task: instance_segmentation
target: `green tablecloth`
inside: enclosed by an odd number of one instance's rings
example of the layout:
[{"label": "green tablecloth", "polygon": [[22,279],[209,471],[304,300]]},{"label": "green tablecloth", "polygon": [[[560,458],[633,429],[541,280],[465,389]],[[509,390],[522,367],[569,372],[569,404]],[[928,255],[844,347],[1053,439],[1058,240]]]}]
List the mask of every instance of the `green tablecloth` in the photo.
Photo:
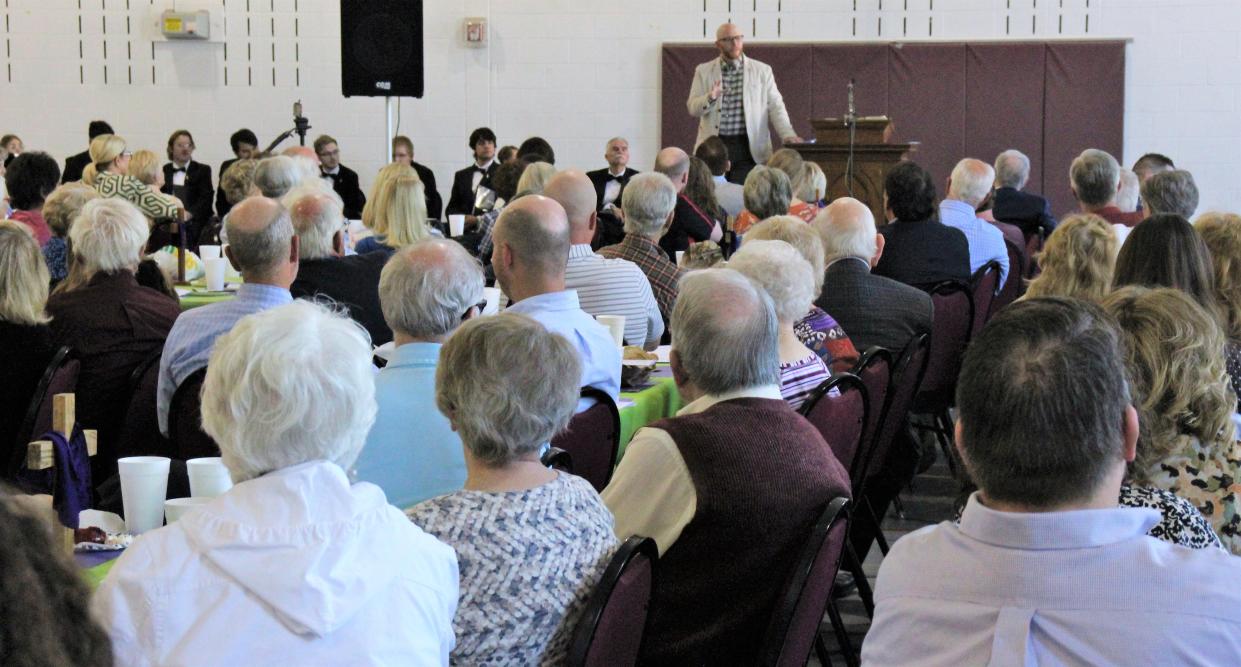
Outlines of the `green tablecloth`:
[{"label": "green tablecloth", "polygon": [[96,590],[116,562],[116,558],[82,571],[92,590]]}]

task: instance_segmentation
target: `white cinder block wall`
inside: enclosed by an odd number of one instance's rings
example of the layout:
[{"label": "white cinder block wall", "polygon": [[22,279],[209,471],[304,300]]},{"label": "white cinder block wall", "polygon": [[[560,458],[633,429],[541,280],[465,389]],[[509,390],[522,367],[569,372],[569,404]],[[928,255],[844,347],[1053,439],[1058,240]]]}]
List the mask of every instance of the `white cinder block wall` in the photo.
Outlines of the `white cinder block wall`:
[{"label": "white cinder block wall", "polygon": [[[618,134],[630,138],[635,167],[648,169],[659,143],[660,46],[663,41],[711,41],[715,25],[732,18],[755,40],[1015,39],[1069,37],[1128,37],[1124,164],[1146,151],[1164,152],[1194,173],[1202,193],[1202,208],[1241,209],[1241,190],[1232,160],[1241,153],[1241,39],[1241,0],[425,0],[426,97],[402,100],[400,131],[414,137],[417,159],[434,169],[446,199],[452,171],[467,163],[466,136],[475,126],[490,125],[505,145],[537,133],[552,141],[560,166],[599,167],[606,138]],[[339,138],[344,158],[368,186],[385,153],[383,100],[340,96],[339,2],[323,0],[178,0],[177,9],[205,7],[226,20],[225,40],[211,43],[152,42],[144,25],[153,10],[172,5],[172,0],[5,0],[0,11],[0,131],[20,134],[29,148],[45,149],[60,158],[83,149],[88,119],[108,118],[133,147],[161,150],[171,129],[188,127],[198,140],[198,159],[214,166],[231,156],[226,139],[235,128],[250,126],[264,143],[291,126],[290,104],[301,98],[315,134],[323,131]],[[461,36],[464,17],[481,15],[489,20],[489,45],[483,49],[466,48]]]}]

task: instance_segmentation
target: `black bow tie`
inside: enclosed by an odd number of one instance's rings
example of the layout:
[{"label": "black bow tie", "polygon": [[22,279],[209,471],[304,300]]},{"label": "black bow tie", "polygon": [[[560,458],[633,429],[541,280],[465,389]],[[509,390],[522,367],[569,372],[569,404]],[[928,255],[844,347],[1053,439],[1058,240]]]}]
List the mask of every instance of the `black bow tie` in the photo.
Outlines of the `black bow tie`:
[{"label": "black bow tie", "polygon": [[182,173],[186,172],[187,168],[185,167],[174,167],[173,170],[174,173],[180,172]]},{"label": "black bow tie", "polygon": [[481,174],[486,175],[488,170],[482,167],[475,166],[474,171]]},{"label": "black bow tie", "polygon": [[339,175],[338,173],[333,173],[323,172],[322,176],[330,179],[334,181],[338,179]]},{"label": "black bow tie", "polygon": [[609,180],[614,181],[623,185],[627,182],[627,178],[623,175],[617,176],[613,175],[609,175]]}]

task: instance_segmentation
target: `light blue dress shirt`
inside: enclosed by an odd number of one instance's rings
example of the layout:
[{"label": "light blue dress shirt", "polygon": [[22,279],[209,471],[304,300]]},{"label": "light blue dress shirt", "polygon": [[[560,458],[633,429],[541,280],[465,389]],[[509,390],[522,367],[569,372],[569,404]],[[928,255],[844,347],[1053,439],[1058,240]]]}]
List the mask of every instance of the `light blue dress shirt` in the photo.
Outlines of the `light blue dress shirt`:
[{"label": "light blue dress shirt", "polygon": [[976,492],[969,500],[958,526],[947,522],[911,533],[898,541],[881,565],[875,590],[876,612],[861,653],[864,665],[1241,665],[1241,560],[1220,549],[1188,549],[1146,535],[1162,518],[1156,509],[1120,508],[1041,513],[998,512],[981,505]]},{"label": "light blue dress shirt", "polygon": [[435,400],[435,375],[441,344],[418,342],[396,347],[386,367],[375,378],[378,411],[365,445],[354,466],[354,476],[357,481],[371,482],[382,488],[390,503],[401,508],[407,508],[432,497],[460,490],[467,478],[462,443],[445,416],[438,410]]},{"label": "light blue dress shirt", "polygon": [[[526,315],[539,322],[550,331],[564,336],[579,352],[582,363],[582,378],[579,386],[592,386],[607,392],[615,401],[619,396],[621,365],[621,350],[615,343],[609,330],[580,308],[578,296],[576,290],[565,290],[526,298],[507,307],[506,312],[512,312]],[[579,412],[589,406],[591,402],[580,402],[578,408]]]},{"label": "light blue dress shirt", "polygon": [[1009,270],[1009,258],[1003,235],[999,228],[977,217],[973,207],[962,201],[944,199],[939,206],[940,221],[945,225],[959,229],[967,237],[970,259],[970,270],[972,274],[990,261],[995,260],[1000,264],[1000,274],[997,291],[1005,284]]},{"label": "light blue dress shirt", "polygon": [[266,284],[246,283],[241,285],[235,298],[185,311],[176,320],[166,340],[160,363],[157,391],[157,419],[161,433],[168,435],[168,417],[171,401],[176,389],[189,375],[206,366],[216,339],[231,330],[238,321],[245,316],[290,303],[293,299],[288,289]]}]

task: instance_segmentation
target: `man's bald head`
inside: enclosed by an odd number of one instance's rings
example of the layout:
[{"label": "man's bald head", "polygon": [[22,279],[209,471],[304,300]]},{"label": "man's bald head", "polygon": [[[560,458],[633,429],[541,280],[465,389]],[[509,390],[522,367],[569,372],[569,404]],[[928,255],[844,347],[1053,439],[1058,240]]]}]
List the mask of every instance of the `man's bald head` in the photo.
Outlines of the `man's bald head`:
[{"label": "man's bald head", "polygon": [[730,60],[735,60],[741,56],[743,48],[743,36],[739,27],[732,23],[725,23],[717,28],[715,44],[719,50],[721,55]]},{"label": "man's bald head", "polygon": [[992,166],[980,160],[970,158],[966,158],[957,163],[951,174],[947,198],[961,201],[976,208],[988,195],[995,181],[995,172]]},{"label": "man's bald head", "polygon": [[306,146],[293,146],[284,150],[282,154],[289,157],[305,157],[317,164],[321,163],[319,157],[312,147]]},{"label": "man's bald head", "polygon": [[659,151],[655,161],[654,170],[667,176],[677,188],[678,193],[684,188],[687,180],[690,164],[689,155],[682,149],[675,147],[666,147]]},{"label": "man's bald head", "polygon": [[296,255],[293,225],[288,211],[278,202],[270,198],[256,196],[247,198],[232,208],[224,221],[228,242],[228,256],[247,282],[261,282],[270,279],[281,271]]},{"label": "man's bald head", "polygon": [[289,211],[300,245],[300,258],[304,260],[331,257],[341,252],[338,246],[345,221],[341,202],[332,192],[303,186],[289,193],[283,200]]},{"label": "man's bald head", "polygon": [[570,226],[571,242],[575,244],[590,243],[593,238],[594,230],[596,195],[593,185],[584,173],[574,170],[566,170],[557,173],[545,186],[543,194],[559,203],[565,211]]},{"label": "man's bald head", "polygon": [[877,235],[873,213],[865,204],[851,197],[843,197],[835,200],[819,213],[813,223],[822,240],[825,251],[825,258],[828,263],[846,257],[856,257],[868,262],[877,254]]},{"label": "man's bald head", "polygon": [[515,262],[532,272],[545,277],[564,276],[570,244],[569,224],[565,210],[556,200],[540,195],[529,195],[520,198],[507,205],[497,220],[493,232],[493,243],[498,248],[504,244],[511,252]]}]

